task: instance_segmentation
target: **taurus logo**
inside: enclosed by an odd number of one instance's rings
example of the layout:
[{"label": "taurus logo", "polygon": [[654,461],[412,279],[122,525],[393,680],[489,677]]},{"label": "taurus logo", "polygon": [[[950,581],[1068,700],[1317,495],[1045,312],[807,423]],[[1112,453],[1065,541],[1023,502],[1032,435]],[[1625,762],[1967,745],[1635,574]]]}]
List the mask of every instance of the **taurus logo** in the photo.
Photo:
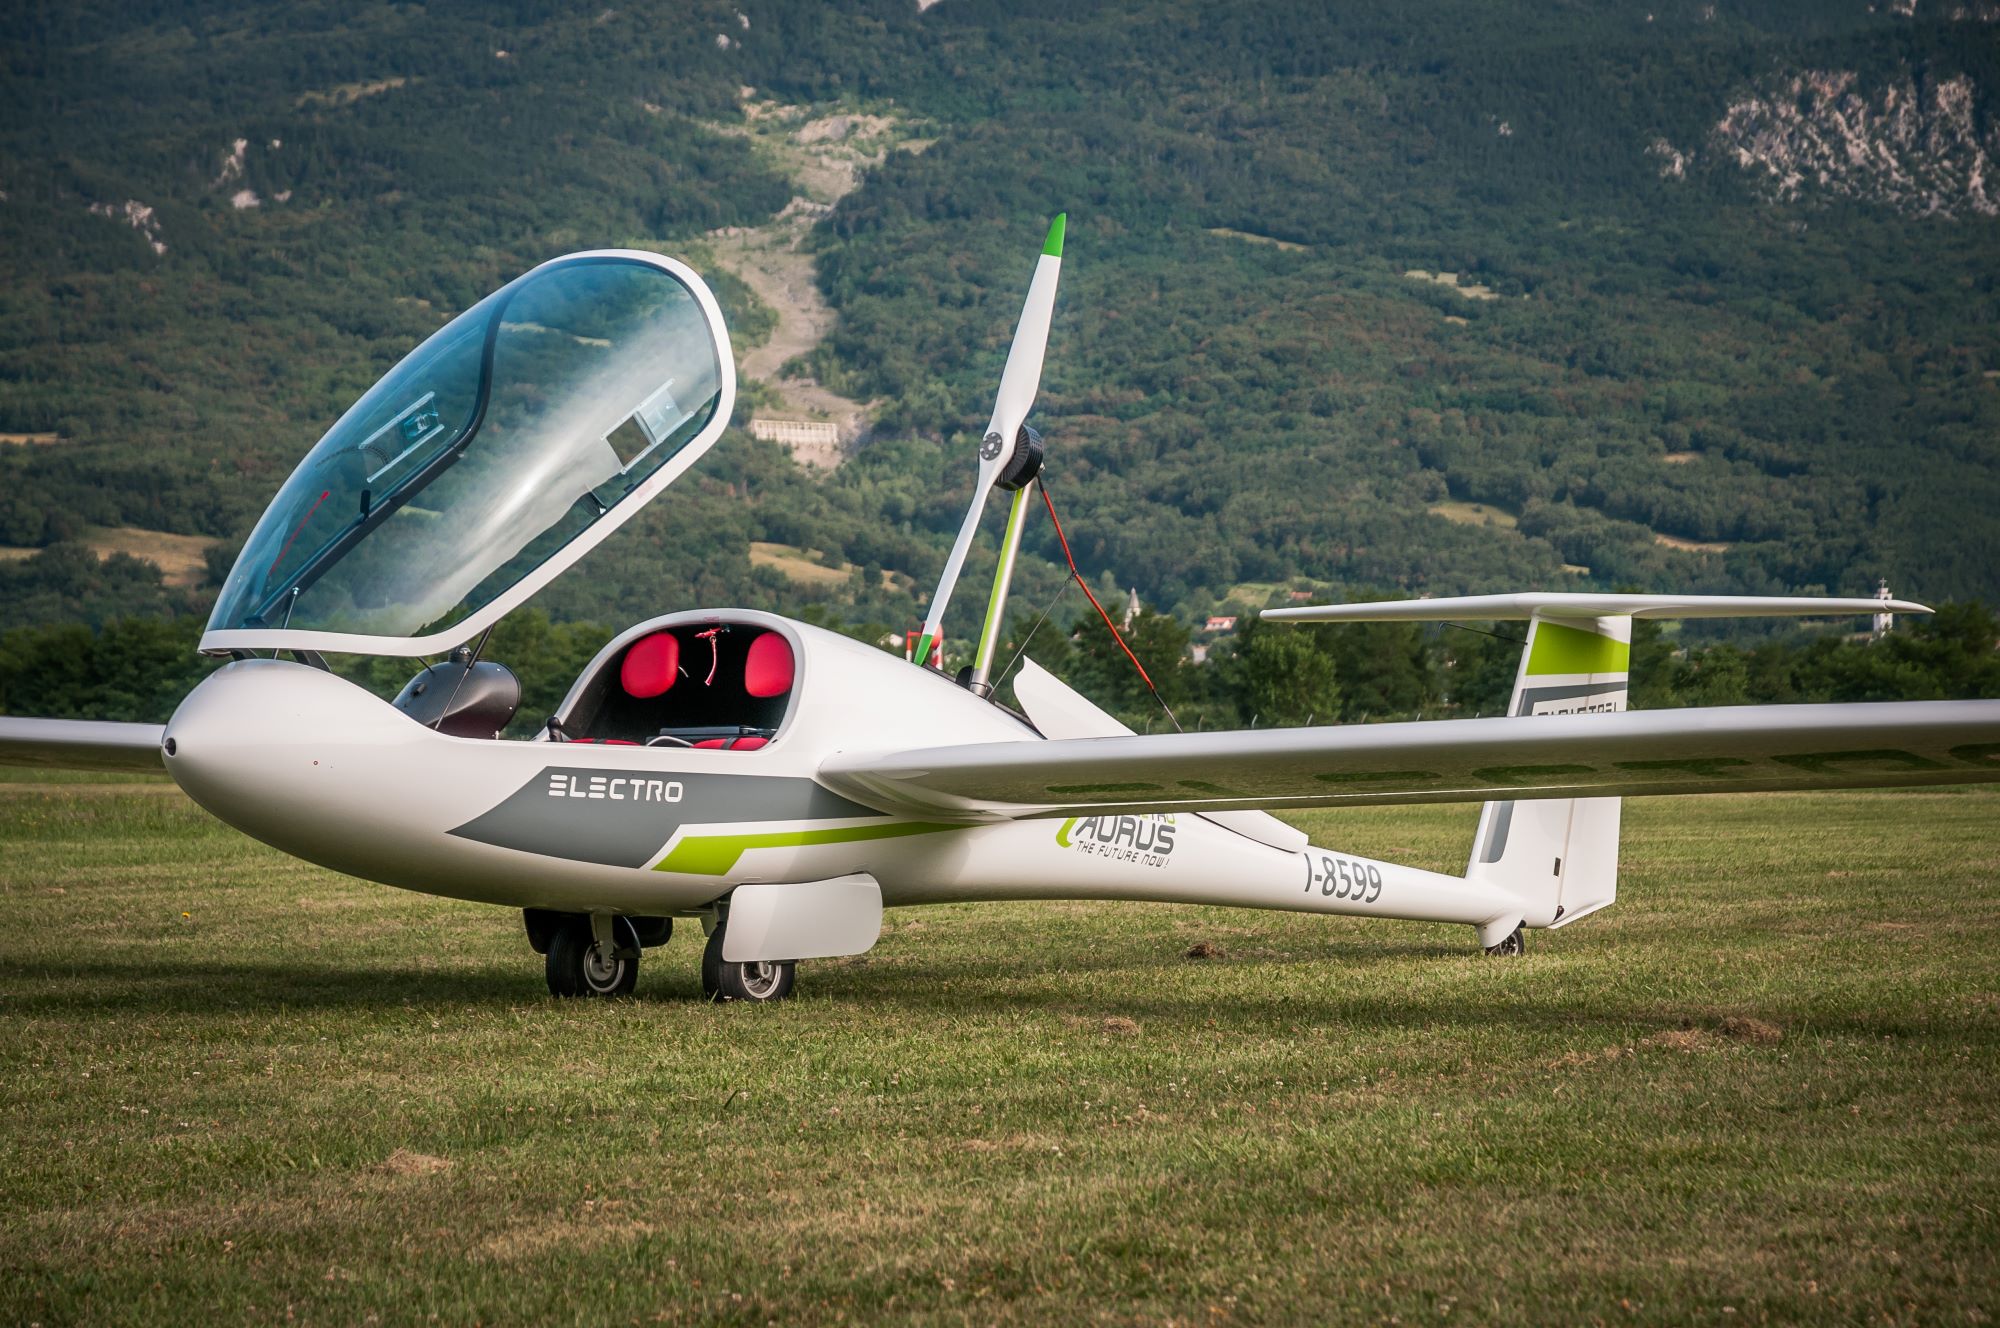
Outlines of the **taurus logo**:
[{"label": "taurus logo", "polygon": [[1056,838],[1058,845],[1094,856],[1155,867],[1165,866],[1174,849],[1177,828],[1173,816],[1127,816],[1072,817],[1059,828]]}]

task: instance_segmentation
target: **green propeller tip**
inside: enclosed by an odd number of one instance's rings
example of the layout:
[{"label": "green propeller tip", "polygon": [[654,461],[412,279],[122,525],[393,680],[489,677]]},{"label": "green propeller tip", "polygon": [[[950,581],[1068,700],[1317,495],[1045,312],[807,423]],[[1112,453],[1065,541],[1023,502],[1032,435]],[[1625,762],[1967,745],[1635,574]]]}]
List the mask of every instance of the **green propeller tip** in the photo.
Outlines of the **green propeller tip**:
[{"label": "green propeller tip", "polygon": [[1066,213],[1056,215],[1051,223],[1043,251],[1045,255],[1060,258],[1062,254],[1066,223]]}]

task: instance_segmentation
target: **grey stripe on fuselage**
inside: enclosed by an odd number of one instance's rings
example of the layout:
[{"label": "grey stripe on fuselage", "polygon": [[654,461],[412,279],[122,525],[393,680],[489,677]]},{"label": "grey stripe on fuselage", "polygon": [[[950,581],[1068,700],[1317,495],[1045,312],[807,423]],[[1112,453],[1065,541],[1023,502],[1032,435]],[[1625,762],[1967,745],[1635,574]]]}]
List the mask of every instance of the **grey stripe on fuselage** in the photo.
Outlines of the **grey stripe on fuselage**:
[{"label": "grey stripe on fuselage", "polygon": [[807,778],[662,772],[641,770],[550,766],[492,809],[449,833],[483,843],[557,858],[637,868],[651,860],[682,825],[707,825],[882,816],[880,812],[837,796]]}]

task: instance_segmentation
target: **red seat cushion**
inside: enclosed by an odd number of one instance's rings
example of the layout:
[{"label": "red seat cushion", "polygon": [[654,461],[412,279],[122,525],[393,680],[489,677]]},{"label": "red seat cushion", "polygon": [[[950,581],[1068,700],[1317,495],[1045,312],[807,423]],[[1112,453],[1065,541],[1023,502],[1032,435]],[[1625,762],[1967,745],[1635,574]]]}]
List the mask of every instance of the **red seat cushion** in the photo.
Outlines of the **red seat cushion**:
[{"label": "red seat cushion", "polygon": [[642,699],[659,696],[671,688],[677,679],[679,666],[679,641],[669,632],[661,631],[644,638],[628,649],[621,666],[620,679],[625,692],[631,697]]},{"label": "red seat cushion", "polygon": [[795,667],[792,649],[783,636],[775,632],[767,632],[755,639],[748,650],[745,667],[745,690],[753,697],[766,698],[780,695],[789,690],[794,682]]},{"label": "red seat cushion", "polygon": [[717,738],[699,741],[692,745],[698,749],[727,749],[744,751],[755,750],[767,744],[767,738],[755,735],[746,735],[731,739]]}]

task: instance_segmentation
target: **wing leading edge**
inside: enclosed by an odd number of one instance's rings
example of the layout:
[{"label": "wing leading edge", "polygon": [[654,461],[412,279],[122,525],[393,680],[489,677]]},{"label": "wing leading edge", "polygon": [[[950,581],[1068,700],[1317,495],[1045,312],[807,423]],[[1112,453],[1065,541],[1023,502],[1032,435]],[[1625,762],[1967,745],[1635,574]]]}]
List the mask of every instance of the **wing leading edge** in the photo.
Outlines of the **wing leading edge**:
[{"label": "wing leading edge", "polygon": [[2000,782],[2000,700],[1735,707],[1413,722],[1370,725],[965,745],[888,753],[839,753],[820,766],[821,779],[845,795],[893,813],[986,819],[1110,812],[1188,811],[1905,786]]},{"label": "wing leading edge", "polygon": [[1920,603],[1896,599],[1769,596],[1605,594],[1566,592],[1526,592],[1518,593],[1311,606],[1263,610],[1259,616],[1267,621],[1308,622],[1519,620],[1535,616],[1563,619],[1627,616],[1638,619],[1705,619],[1779,616],[1802,617],[1839,617],[1884,613],[1929,614],[1933,611]]},{"label": "wing leading edge", "polygon": [[0,765],[62,769],[162,773],[165,767],[161,748],[165,726],[101,721],[0,717]]}]

